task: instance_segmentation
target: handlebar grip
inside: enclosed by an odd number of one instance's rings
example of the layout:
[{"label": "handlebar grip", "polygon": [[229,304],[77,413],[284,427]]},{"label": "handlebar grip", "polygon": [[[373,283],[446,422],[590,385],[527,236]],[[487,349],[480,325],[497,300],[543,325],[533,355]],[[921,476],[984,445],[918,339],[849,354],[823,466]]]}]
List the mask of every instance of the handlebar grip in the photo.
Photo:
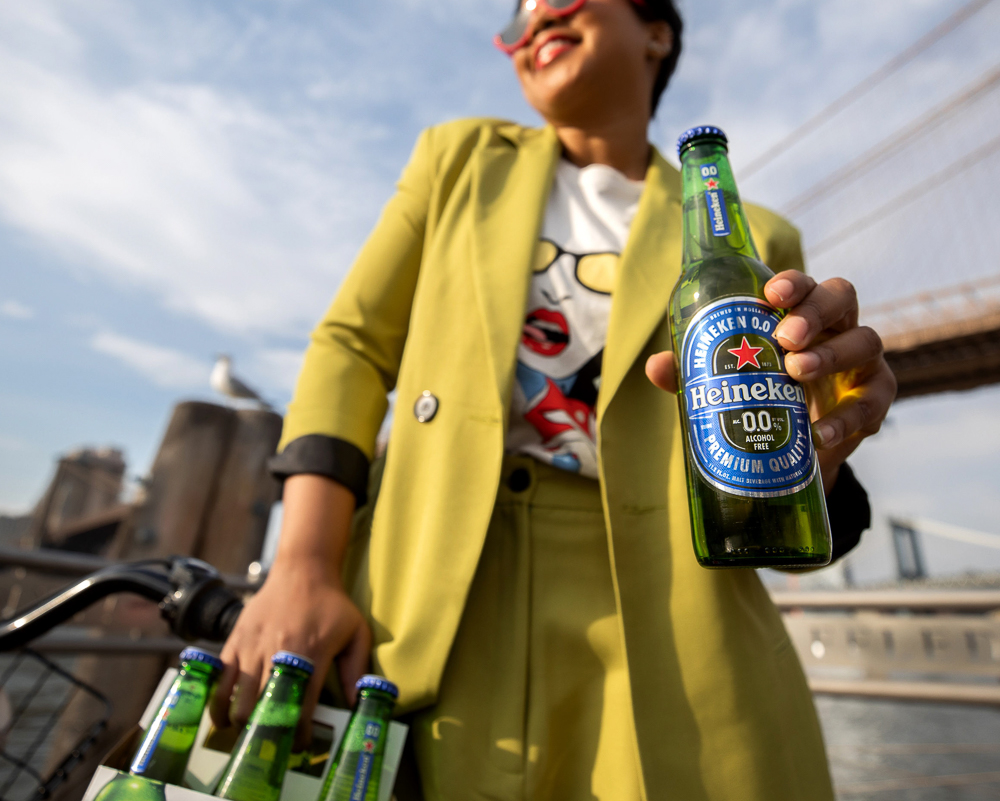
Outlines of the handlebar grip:
[{"label": "handlebar grip", "polygon": [[243,602],[238,600],[224,610],[219,619],[219,624],[218,628],[223,640],[228,639],[243,609]]},{"label": "handlebar grip", "polygon": [[171,626],[175,633],[187,640],[211,640],[219,643],[227,638],[243,608],[243,598],[217,579],[212,579],[191,589],[190,593],[179,605],[172,617]]},{"label": "handlebar grip", "polygon": [[221,583],[212,582],[195,594],[174,622],[174,630],[182,637],[189,640],[203,639],[214,641],[224,641],[231,631],[243,607],[242,597]]}]

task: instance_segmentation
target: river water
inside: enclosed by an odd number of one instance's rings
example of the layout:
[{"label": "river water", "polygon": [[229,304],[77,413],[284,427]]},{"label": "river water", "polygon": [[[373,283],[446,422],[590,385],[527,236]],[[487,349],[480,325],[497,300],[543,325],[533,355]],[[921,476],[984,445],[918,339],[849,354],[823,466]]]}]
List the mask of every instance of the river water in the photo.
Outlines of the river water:
[{"label": "river water", "polygon": [[1000,799],[1000,709],[991,707],[828,697],[817,697],[817,705],[825,734],[838,801],[980,801]]}]

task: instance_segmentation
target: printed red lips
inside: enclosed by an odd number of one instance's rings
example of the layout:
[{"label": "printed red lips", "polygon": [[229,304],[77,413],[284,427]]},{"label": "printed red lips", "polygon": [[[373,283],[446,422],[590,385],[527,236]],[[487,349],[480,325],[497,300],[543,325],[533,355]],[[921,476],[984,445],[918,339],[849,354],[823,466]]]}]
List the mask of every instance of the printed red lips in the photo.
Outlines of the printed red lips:
[{"label": "printed red lips", "polygon": [[557,356],[566,348],[569,342],[569,329],[566,319],[560,312],[543,308],[528,312],[522,332],[522,344],[534,352],[544,356]]}]

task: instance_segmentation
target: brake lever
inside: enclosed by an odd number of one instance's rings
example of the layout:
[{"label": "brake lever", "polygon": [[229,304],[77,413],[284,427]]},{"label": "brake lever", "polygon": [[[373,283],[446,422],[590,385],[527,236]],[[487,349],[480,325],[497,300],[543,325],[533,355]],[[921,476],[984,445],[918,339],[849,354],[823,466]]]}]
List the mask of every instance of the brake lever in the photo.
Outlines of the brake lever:
[{"label": "brake lever", "polygon": [[226,639],[242,607],[242,597],[226,586],[219,572],[211,565],[201,560],[187,557],[173,557],[169,576],[174,589],[160,602],[161,616],[168,622],[172,630],[177,636],[189,641],[203,639],[214,641],[222,641]]}]

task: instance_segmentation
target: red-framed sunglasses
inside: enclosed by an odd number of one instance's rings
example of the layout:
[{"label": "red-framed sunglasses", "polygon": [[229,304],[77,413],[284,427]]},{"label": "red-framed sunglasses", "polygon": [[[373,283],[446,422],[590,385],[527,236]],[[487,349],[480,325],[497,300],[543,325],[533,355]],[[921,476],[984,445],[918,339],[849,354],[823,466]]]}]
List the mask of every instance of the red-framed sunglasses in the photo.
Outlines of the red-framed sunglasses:
[{"label": "red-framed sunglasses", "polygon": [[[586,0],[526,0],[516,13],[509,24],[499,33],[494,38],[494,44],[509,56],[526,44],[530,37],[530,20],[535,11],[541,9],[547,10],[552,16],[559,17],[569,16],[577,11],[585,4]],[[644,0],[630,0],[635,4],[641,6],[645,5]]]}]

